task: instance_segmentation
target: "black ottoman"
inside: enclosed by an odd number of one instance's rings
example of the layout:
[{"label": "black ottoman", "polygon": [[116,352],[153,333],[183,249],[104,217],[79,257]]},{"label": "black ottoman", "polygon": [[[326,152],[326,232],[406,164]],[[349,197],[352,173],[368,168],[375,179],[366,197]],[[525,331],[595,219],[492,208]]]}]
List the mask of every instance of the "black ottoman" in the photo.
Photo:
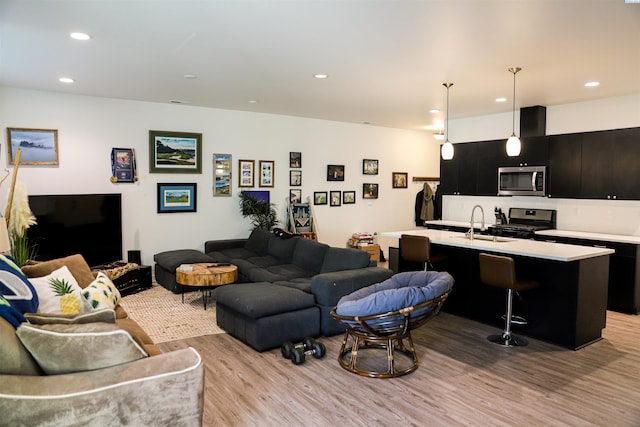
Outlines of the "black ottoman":
[{"label": "black ottoman", "polygon": [[309,336],[316,337],[320,335],[320,310],[315,304],[313,295],[297,289],[281,286],[266,282],[248,283],[232,284],[217,288],[215,292],[216,304],[216,316],[217,324],[228,333],[258,351],[262,351],[277,347],[287,341],[297,342]]},{"label": "black ottoman", "polygon": [[[182,249],[163,252],[154,255],[155,267],[155,281],[174,293],[181,293],[183,286],[177,283],[175,274],[176,268],[182,264],[197,263],[202,263],[213,262],[213,259],[200,251],[192,249]],[[192,291],[198,288],[186,287],[185,291]]]}]

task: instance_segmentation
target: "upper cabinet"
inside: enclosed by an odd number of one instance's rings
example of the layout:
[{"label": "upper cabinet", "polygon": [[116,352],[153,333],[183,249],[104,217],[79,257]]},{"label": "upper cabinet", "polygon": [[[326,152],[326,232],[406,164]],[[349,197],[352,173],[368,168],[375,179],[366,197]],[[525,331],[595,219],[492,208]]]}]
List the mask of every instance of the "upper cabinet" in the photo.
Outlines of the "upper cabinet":
[{"label": "upper cabinet", "polygon": [[640,175],[640,132],[639,128],[582,133],[581,184],[580,198],[620,200],[635,200],[640,199],[640,187],[638,183]]},{"label": "upper cabinet", "polygon": [[502,145],[498,151],[498,160],[499,166],[543,166],[547,165],[548,155],[548,137],[544,136],[540,136],[536,137],[527,137],[521,138],[521,152],[519,156],[513,157],[506,156],[506,138],[503,142]]},{"label": "upper cabinet", "polygon": [[547,175],[547,193],[549,197],[560,198],[577,198],[581,190],[581,178],[582,134],[570,134],[566,135],[555,135],[549,137],[549,157]]},{"label": "upper cabinet", "polygon": [[610,199],[615,200],[640,200],[640,128],[522,138],[522,150],[520,156],[511,158],[506,155],[505,145],[506,139],[468,143],[459,143],[454,145],[455,151],[454,159],[447,161],[441,160],[441,184],[442,194],[492,196],[497,195],[497,168],[504,166],[547,166],[547,196],[557,198]]}]

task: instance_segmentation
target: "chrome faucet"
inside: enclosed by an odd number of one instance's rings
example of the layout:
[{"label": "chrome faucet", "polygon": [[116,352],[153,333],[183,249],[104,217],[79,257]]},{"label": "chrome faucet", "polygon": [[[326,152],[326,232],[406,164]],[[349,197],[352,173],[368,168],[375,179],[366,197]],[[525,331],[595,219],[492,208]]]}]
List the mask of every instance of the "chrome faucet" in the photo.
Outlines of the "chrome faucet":
[{"label": "chrome faucet", "polygon": [[485,230],[485,217],[483,208],[479,205],[475,205],[472,210],[471,218],[470,221],[470,225],[469,236],[471,241],[473,241],[474,237],[474,216],[476,208],[480,208],[481,214],[482,212],[481,226],[480,230],[483,231]]}]

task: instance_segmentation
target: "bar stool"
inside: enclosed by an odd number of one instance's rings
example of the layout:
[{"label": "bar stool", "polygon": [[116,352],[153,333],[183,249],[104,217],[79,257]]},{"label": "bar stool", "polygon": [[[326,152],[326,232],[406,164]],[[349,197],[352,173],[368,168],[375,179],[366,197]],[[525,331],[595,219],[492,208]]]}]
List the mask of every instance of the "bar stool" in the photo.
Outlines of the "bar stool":
[{"label": "bar stool", "polygon": [[400,256],[403,261],[414,262],[420,262],[423,266],[423,270],[434,269],[432,262],[430,240],[427,236],[421,236],[402,234],[400,240],[399,246],[400,250]]},{"label": "bar stool", "polygon": [[[524,338],[512,335],[511,327],[513,322],[513,292],[528,290],[538,287],[539,283],[533,280],[527,279],[516,279],[514,259],[504,256],[500,256],[484,253],[479,253],[480,278],[483,284],[499,287],[507,289],[505,323],[505,327],[502,333],[488,336],[487,339],[492,342],[498,344],[508,347],[521,346],[526,346],[529,342]],[[520,321],[520,324],[527,322]]]}]

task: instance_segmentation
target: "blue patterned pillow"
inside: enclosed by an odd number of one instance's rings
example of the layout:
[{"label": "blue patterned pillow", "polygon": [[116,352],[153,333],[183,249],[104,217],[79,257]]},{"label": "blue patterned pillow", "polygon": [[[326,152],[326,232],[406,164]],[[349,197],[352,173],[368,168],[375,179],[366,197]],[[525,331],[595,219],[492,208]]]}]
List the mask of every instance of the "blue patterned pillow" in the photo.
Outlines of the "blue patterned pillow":
[{"label": "blue patterned pillow", "polygon": [[25,313],[30,312],[34,313],[38,310],[39,301],[35,289],[16,264],[10,257],[0,254],[0,294],[9,301],[10,305],[20,313]]}]

